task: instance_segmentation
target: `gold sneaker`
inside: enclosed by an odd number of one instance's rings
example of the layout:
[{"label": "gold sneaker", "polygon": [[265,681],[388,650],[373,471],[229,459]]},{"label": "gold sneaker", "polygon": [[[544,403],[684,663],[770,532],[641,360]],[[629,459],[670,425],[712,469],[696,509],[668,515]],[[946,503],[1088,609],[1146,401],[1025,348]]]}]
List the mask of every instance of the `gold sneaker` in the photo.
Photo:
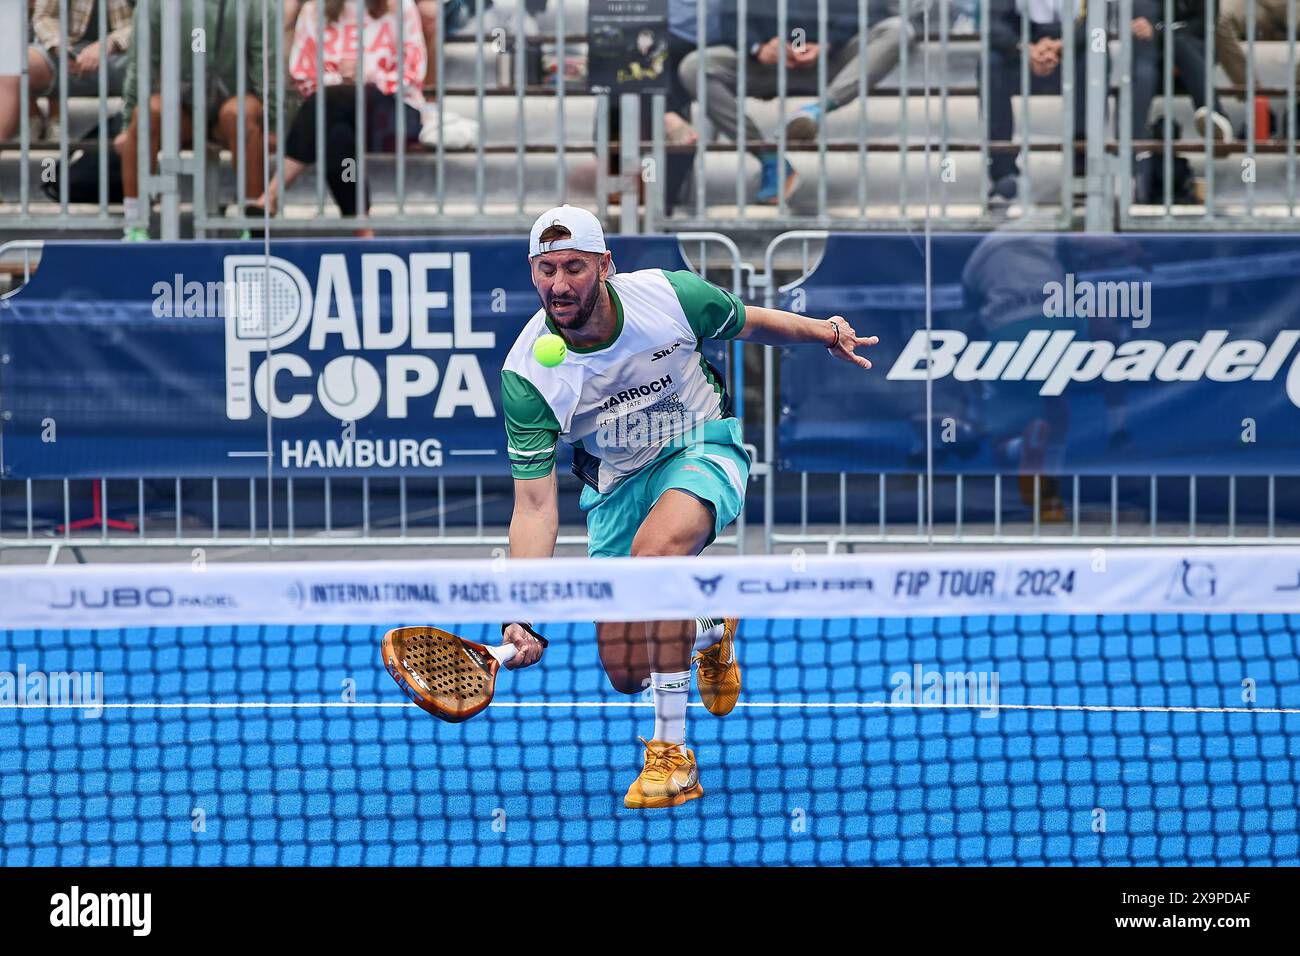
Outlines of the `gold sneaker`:
[{"label": "gold sneaker", "polygon": [[639,737],[646,748],[643,770],[629,788],[625,797],[625,807],[635,809],[671,807],[702,796],[704,792],[701,786],[694,753],[683,745],[656,740],[647,741]]},{"label": "gold sneaker", "polygon": [[733,710],[739,698],[741,687],[740,669],[735,654],[735,635],[740,621],[736,618],[726,618],[724,622],[723,636],[720,641],[694,655],[692,663],[697,665],[696,682],[700,699],[708,711],[715,716],[725,716]]}]

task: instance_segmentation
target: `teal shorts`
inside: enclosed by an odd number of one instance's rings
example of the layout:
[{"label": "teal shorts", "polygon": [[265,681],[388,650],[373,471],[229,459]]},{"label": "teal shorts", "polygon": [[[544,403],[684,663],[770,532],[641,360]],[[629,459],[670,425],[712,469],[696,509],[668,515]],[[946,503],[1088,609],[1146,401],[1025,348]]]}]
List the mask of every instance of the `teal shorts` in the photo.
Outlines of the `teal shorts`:
[{"label": "teal shorts", "polygon": [[684,491],[702,501],[714,514],[714,526],[709,544],[741,514],[751,463],[750,456],[743,446],[740,424],[734,417],[707,423],[700,428],[700,441],[666,452],[639,471],[623,479],[609,493],[601,494],[589,486],[583,488],[579,505],[587,514],[590,557],[630,557],[633,540],[642,523],[661,495],[669,489]]}]

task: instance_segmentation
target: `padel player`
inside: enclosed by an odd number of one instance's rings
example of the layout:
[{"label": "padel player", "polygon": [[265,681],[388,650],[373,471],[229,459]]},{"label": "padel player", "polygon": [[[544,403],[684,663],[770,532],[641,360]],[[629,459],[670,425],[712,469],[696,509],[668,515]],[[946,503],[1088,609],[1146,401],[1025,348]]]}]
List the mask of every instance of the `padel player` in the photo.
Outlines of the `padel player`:
[{"label": "padel player", "polygon": [[[579,505],[586,513],[591,557],[698,555],[742,511],[750,464],[722,379],[701,354],[702,339],[738,339],[769,345],[808,343],[826,347],[834,357],[867,369],[871,363],[854,349],[876,344],[876,337],[860,338],[843,318],[820,319],[748,305],[689,271],[644,270],[617,274],[598,219],[586,210],[566,205],[547,210],[531,227],[529,253],[531,272],[542,306],[526,324],[504,362],[501,390],[515,494],[509,548],[513,558],[552,557],[558,532],[556,448],[561,439],[573,445],[573,469],[584,484]],[[626,793],[628,808],[673,807],[703,794],[694,753],[684,745],[691,662],[696,664],[700,700],[715,716],[727,715],[737,703],[741,679],[735,651],[736,619],[597,624],[601,663],[616,690],[632,695],[652,686],[656,727],[646,746],[643,769]],[[517,646],[510,668],[532,665],[544,654],[529,625],[516,621],[503,626],[504,642]],[[534,356],[534,343],[547,333],[561,335],[568,348],[563,362],[547,368]]]}]

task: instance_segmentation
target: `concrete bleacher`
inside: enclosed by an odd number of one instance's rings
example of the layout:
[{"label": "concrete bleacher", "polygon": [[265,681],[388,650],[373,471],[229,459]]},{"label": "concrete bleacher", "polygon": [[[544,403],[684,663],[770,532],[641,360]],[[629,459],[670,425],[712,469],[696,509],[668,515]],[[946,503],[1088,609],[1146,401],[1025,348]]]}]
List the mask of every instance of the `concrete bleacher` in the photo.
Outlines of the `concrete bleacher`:
[{"label": "concrete bleacher", "polygon": [[[927,181],[932,211],[942,202],[948,219],[979,224],[981,192],[978,41],[952,40],[945,59],[937,41],[911,50],[905,79],[897,70],[867,97],[866,221],[912,220],[924,216]],[[519,219],[518,157],[519,98],[498,88],[494,61],[482,70],[487,96],[475,97],[478,47],[461,39],[445,44],[443,83],[445,109],[482,121],[480,140],[484,146],[482,209],[475,191],[478,158],[474,149],[445,151],[443,207],[437,205],[437,161],[433,152],[418,147],[407,154],[405,210],[428,229],[430,216],[442,214],[450,231]],[[559,123],[559,98],[551,91],[530,91],[524,99],[523,215],[533,214],[556,200],[556,144],[564,142],[569,202],[595,205],[594,142],[596,100],[583,89],[570,88],[564,98],[563,135]],[[693,183],[670,225],[696,229],[719,223],[738,229],[777,230],[798,217],[817,217],[821,158],[815,149],[791,152],[803,184],[780,221],[774,208],[747,206],[742,217],[736,206],[736,152],[733,144],[717,141],[706,152],[703,164],[707,207],[697,210]],[[827,125],[826,214],[828,224],[837,225],[860,218],[859,106],[854,103],[832,115]],[[1043,96],[1031,99],[1029,137],[1032,148],[1027,171],[1034,204],[1059,205],[1062,177],[1068,170],[1060,149],[1063,116],[1060,97]],[[1263,216],[1286,212],[1287,158],[1280,145],[1260,150],[1254,196]],[[1246,199],[1238,152],[1228,152],[1215,161],[1216,213],[1234,213]],[[396,161],[392,155],[371,155],[367,162],[377,216],[391,217],[396,210]],[[1286,43],[1256,43],[1259,81],[1265,89],[1283,89],[1288,81]],[[290,190],[283,229],[292,231],[296,222],[318,219],[315,182],[310,171]],[[59,155],[55,144],[35,143],[27,161],[33,215],[58,211],[39,189],[41,164]],[[14,143],[0,149],[0,179],[7,208],[14,210],[21,159]],[[70,101],[66,127],[75,140],[96,124],[99,106],[92,100]],[[1189,99],[1175,95],[1170,108],[1189,150],[1197,142]],[[777,101],[750,101],[749,110],[762,131],[774,138],[780,115]],[[228,155],[221,155],[214,182],[220,203],[234,203],[235,187]],[[564,0],[566,35],[582,35],[586,28],[586,0]],[[742,156],[747,203],[752,202],[758,165],[752,157]],[[937,176],[945,141],[955,166],[955,181],[942,184]],[[556,33],[558,3],[554,0],[537,23],[543,36]],[[1241,99],[1224,99],[1235,128],[1245,119]],[[1198,151],[1189,155],[1197,176],[1203,176],[1204,156]],[[1284,96],[1274,96],[1275,112],[1284,115]],[[338,215],[327,194],[323,216]],[[928,107],[922,94],[928,72],[931,90]],[[501,11],[509,11],[509,0],[499,0]],[[791,97],[789,109],[807,99]],[[905,134],[909,152],[898,148]],[[920,147],[929,139],[929,158]]]}]

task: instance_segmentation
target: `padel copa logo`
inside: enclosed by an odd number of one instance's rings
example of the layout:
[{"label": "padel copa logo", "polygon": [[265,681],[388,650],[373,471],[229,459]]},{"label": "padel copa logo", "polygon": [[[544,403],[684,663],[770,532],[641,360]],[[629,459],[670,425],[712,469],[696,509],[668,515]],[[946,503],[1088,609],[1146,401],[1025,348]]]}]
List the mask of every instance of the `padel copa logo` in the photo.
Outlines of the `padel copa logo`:
[{"label": "padel copa logo", "polygon": [[[495,348],[496,333],[472,327],[469,252],[423,252],[400,256],[394,253],[320,254],[313,282],[294,261],[258,255],[231,255],[224,258],[225,383],[227,419],[246,420],[269,411],[275,419],[295,419],[318,408],[341,422],[359,422],[374,414],[401,421],[412,416],[446,419],[467,408],[476,418],[494,418],[496,411],[477,351]],[[356,289],[349,261],[359,257],[360,289]]]}]

